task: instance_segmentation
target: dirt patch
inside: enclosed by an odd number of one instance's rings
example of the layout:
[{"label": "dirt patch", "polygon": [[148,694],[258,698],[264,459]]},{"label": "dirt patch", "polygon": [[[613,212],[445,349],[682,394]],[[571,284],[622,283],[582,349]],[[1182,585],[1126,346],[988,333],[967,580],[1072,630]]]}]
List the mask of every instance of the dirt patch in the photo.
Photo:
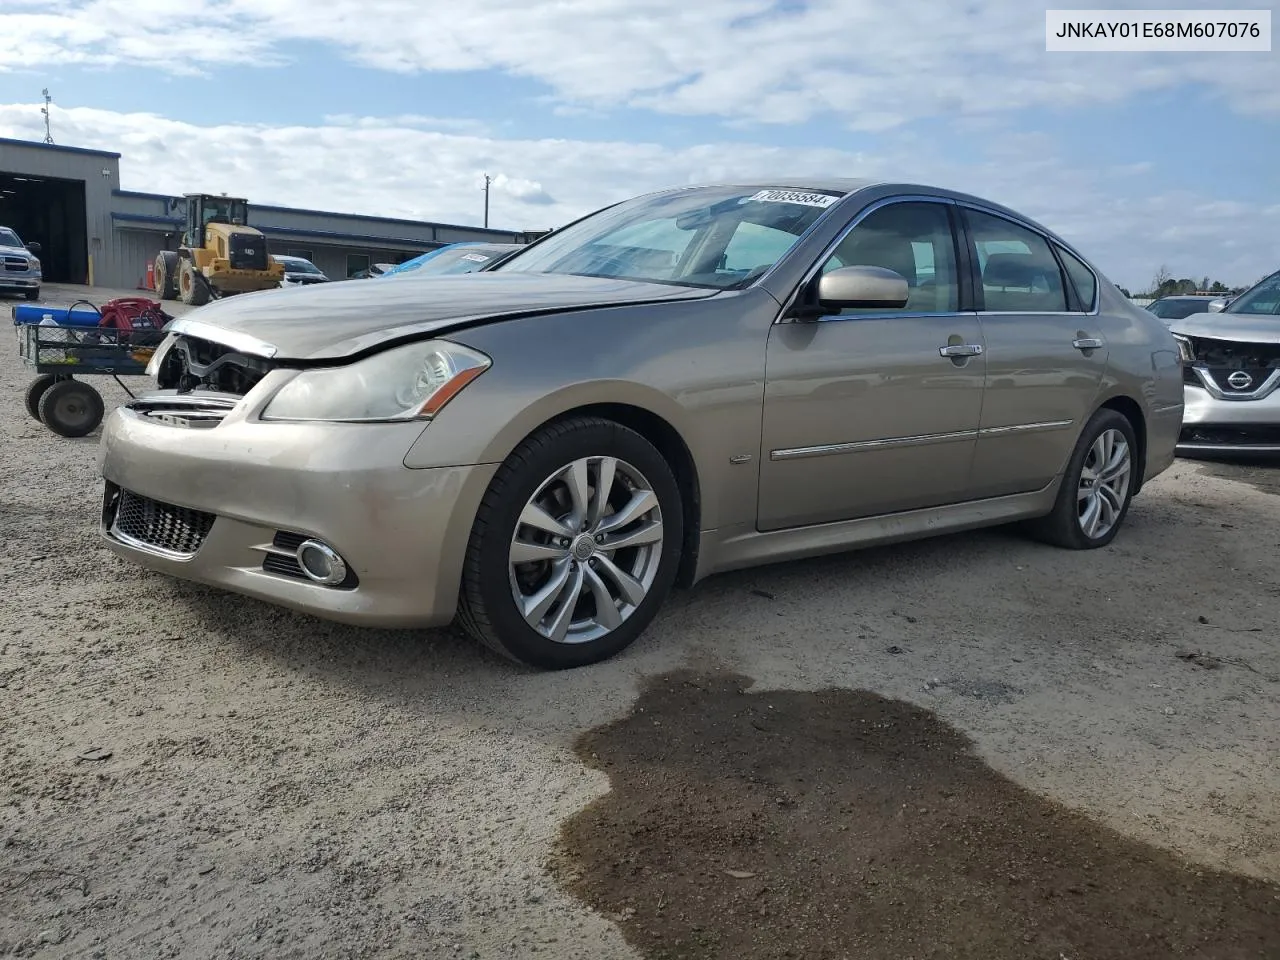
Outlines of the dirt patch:
[{"label": "dirt patch", "polygon": [[609,774],[612,791],[566,823],[555,868],[570,891],[619,922],[628,940],[651,958],[948,958],[1084,960],[1192,957],[1221,959],[1280,957],[1280,886],[1189,865],[1161,850],[1138,843],[1017,786],[979,760],[965,737],[923,709],[863,691],[747,692],[749,678],[675,673],[653,679],[628,717],[584,735],[578,745],[580,757]]}]

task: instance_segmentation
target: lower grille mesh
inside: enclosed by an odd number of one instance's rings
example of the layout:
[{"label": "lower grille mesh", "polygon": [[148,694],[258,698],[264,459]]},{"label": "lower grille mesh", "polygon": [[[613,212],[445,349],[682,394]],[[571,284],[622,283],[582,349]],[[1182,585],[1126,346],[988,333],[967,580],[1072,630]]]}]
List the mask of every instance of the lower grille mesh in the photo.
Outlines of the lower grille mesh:
[{"label": "lower grille mesh", "polygon": [[197,552],[207,536],[216,518],[213,514],[178,506],[140,496],[129,491],[120,489],[111,532],[157,549],[185,556],[192,556]]}]

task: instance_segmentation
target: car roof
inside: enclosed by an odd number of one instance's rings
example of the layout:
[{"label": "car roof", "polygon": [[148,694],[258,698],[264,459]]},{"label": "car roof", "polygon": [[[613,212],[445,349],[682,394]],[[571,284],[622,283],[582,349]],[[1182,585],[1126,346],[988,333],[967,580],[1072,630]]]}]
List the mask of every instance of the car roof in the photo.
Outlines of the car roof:
[{"label": "car roof", "polygon": [[983,196],[972,194],[935,184],[874,178],[830,177],[817,176],[808,178],[786,177],[697,183],[653,191],[648,196],[679,193],[686,190],[725,187],[746,190],[756,190],[774,188],[805,189],[837,193],[847,196],[874,187],[895,195],[908,196],[914,194],[948,199],[981,207],[1033,226],[1071,252],[1087,260],[1075,246],[1049,227],[1025,213]]}]

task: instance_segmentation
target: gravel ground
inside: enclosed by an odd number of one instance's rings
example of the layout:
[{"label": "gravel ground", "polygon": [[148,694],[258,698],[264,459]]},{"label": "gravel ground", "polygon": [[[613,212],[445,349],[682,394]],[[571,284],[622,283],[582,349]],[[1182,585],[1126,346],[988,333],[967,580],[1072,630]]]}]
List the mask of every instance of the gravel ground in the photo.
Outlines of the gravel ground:
[{"label": "gravel ground", "polygon": [[[573,745],[584,732],[627,716],[646,679],[677,668],[750,677],[756,689],[860,689],[927,708],[971,738],[980,757],[1019,786],[1063,804],[1128,837],[1245,877],[1280,880],[1280,653],[1278,649],[1280,505],[1276,466],[1181,462],[1143,491],[1113,547],[1085,554],[1051,550],[999,529],[725,575],[676,596],[638,645],[614,661],[588,670],[546,675],[517,670],[452,632],[356,631],[146,573],[117,561],[97,544],[96,438],[61,440],[27,417],[20,398],[29,377],[12,347],[0,355],[0,773],[0,953],[26,957],[637,957],[618,924],[558,886],[548,866],[564,823],[608,790],[609,776],[577,758]],[[125,396],[110,380],[100,383],[109,406]]]}]

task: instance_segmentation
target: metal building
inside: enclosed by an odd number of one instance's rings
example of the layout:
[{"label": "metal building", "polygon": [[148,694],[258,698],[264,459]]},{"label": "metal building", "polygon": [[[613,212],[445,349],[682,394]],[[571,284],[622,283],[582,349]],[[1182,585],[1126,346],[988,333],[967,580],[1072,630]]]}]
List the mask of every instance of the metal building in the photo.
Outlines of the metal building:
[{"label": "metal building", "polygon": [[[144,282],[147,264],[160,250],[177,248],[183,215],[183,198],[120,190],[119,153],[0,138],[0,224],[15,229],[25,242],[39,241],[45,282],[82,283],[123,289],[136,288]],[[523,232],[249,204],[249,223],[266,234],[271,253],[305,256],[334,280],[345,279],[379,262],[397,263],[447,243],[469,240],[521,243],[530,238]],[[192,193],[204,188],[192,183]]]}]

